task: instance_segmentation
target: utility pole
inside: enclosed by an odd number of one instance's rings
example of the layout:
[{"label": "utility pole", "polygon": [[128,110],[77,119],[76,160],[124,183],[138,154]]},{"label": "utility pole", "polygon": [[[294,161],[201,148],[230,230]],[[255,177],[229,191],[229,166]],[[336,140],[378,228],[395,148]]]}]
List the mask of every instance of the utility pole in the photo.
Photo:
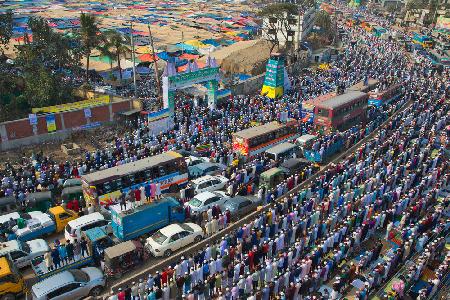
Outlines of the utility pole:
[{"label": "utility pole", "polygon": [[156,60],[155,50],[154,47],[154,43],[151,30],[150,23],[148,23],[149,36],[150,38],[151,48],[153,60],[155,74],[157,86],[157,93],[160,98],[161,95],[161,89],[159,76],[159,72]]},{"label": "utility pole", "polygon": [[134,96],[137,97],[137,92],[136,75],[135,58],[134,40],[133,37],[133,24],[131,19],[130,24],[131,44],[132,53],[133,67],[133,76],[134,92]]}]

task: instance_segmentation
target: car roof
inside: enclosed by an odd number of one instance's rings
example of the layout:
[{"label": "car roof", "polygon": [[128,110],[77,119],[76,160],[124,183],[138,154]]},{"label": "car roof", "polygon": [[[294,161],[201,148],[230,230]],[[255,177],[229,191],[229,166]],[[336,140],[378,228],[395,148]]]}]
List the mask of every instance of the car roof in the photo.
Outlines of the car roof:
[{"label": "car roof", "polygon": [[49,277],[40,282],[39,282],[32,286],[32,290],[35,296],[39,298],[44,296],[48,294],[50,292],[68,283],[73,282],[75,281],[74,276],[68,271],[64,271]]},{"label": "car roof", "polygon": [[71,221],[68,223],[70,227],[77,227],[83,224],[90,223],[99,220],[103,220],[105,219],[103,215],[102,214],[98,212],[95,212],[90,214],[82,216],[76,219]]},{"label": "car roof", "polygon": [[192,180],[192,183],[197,184],[199,184],[203,182],[208,181],[214,178],[214,177],[210,175],[207,175],[200,177],[196,179]]},{"label": "car roof", "polygon": [[215,193],[207,191],[200,193],[195,196],[195,198],[203,202],[204,201],[205,201],[210,198],[218,196]]},{"label": "car roof", "polygon": [[216,165],[218,165],[217,163],[203,162],[204,163],[200,163],[193,166],[193,167],[197,168],[201,170],[205,170],[206,169],[209,167]]},{"label": "car roof", "polygon": [[6,254],[15,250],[20,249],[19,244],[20,243],[16,240],[10,240],[12,241],[8,241],[0,243],[0,256]]},{"label": "car roof", "polygon": [[241,203],[245,201],[250,201],[252,200],[242,197],[233,197],[235,198],[230,198],[226,200],[225,205],[228,203],[233,203],[237,204]]},{"label": "car roof", "polygon": [[164,235],[168,237],[172,235],[180,232],[185,230],[178,224],[171,224],[165,227],[160,229],[160,232]]}]

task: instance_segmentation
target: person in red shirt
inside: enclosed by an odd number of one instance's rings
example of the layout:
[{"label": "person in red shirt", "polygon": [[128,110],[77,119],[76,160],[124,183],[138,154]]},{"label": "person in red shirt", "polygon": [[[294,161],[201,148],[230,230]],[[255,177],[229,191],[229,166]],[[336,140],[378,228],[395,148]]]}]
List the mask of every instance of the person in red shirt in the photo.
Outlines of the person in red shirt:
[{"label": "person in red shirt", "polygon": [[166,270],[164,270],[161,275],[161,281],[162,285],[166,284],[168,283],[167,279],[168,281],[168,271]]},{"label": "person in red shirt", "polygon": [[125,300],[125,292],[121,289],[123,288],[119,288],[118,290],[119,292],[117,296],[118,296],[118,300]]}]

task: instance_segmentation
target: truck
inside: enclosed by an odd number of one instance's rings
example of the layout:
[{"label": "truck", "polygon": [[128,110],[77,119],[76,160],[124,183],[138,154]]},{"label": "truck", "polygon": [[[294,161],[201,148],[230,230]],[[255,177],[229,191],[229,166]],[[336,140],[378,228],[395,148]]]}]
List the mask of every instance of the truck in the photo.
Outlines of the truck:
[{"label": "truck", "polygon": [[3,256],[5,257],[0,257],[0,300],[13,300],[22,296],[26,293],[26,288],[24,280],[17,269],[12,262],[7,256]]},{"label": "truck", "polygon": [[183,222],[185,218],[185,212],[183,206],[174,197],[165,197],[160,200],[127,209],[122,210],[121,206],[117,204],[110,206],[110,208],[112,223],[111,223],[114,236],[122,241],[126,241],[137,238],[143,235],[159,229],[174,222]]},{"label": "truck", "polygon": [[340,136],[336,141],[327,148],[326,149],[322,155],[321,155],[319,151],[315,151],[312,149],[304,149],[304,157],[308,160],[315,163],[322,163],[339,151],[341,150],[344,145],[344,141]]},{"label": "truck", "polygon": [[74,269],[78,269],[82,267],[90,265],[94,265],[98,266],[103,258],[104,251],[105,249],[114,245],[114,243],[112,239],[107,233],[104,229],[97,227],[84,231],[82,234],[87,241],[88,251],[87,256],[79,259],[63,266],[57,269],[52,270],[48,270],[44,260],[44,257],[42,256],[35,258],[32,262],[32,268],[35,274],[38,281],[40,281],[63,271]]},{"label": "truck", "polygon": [[[60,206],[49,208],[48,213],[43,213],[39,211],[34,211],[26,213],[17,214],[17,215],[10,214],[12,219],[16,221],[17,225],[13,227],[13,231],[19,241],[27,241],[54,233],[62,232],[69,221],[78,218],[78,213],[74,211],[66,209]],[[6,224],[9,220],[2,224]]]}]

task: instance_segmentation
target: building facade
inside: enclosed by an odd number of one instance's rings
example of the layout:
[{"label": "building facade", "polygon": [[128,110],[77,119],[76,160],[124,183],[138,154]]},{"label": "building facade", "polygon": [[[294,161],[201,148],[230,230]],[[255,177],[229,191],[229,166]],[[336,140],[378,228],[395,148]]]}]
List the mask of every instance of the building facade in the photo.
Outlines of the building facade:
[{"label": "building facade", "polygon": [[[278,41],[279,46],[284,47],[290,42],[295,50],[299,50],[301,43],[305,41],[306,38],[313,28],[316,14],[316,8],[312,7],[302,10],[299,6],[298,14],[292,15],[284,14],[283,18],[267,17],[263,19],[263,38],[272,41]],[[290,1],[295,4],[295,0]]]}]

